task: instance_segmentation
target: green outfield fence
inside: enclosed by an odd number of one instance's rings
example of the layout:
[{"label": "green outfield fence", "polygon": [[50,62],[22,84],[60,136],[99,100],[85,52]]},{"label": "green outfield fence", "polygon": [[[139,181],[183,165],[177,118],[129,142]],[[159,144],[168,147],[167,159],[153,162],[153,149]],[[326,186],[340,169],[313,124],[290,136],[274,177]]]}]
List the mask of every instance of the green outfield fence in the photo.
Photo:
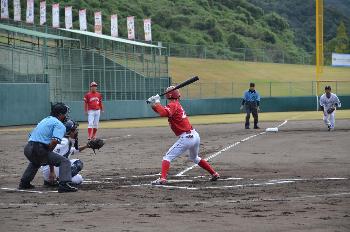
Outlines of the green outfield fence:
[{"label": "green outfield fence", "polygon": [[[181,89],[182,98],[187,99],[219,98],[237,98],[242,97],[244,91],[248,89],[249,83],[235,82],[219,82],[205,83],[199,82],[188,86]],[[284,97],[307,96],[316,96],[316,81],[301,81],[299,82],[256,82],[256,89],[262,97]],[[332,87],[332,91],[338,95],[350,95],[350,81],[319,81],[320,87],[322,90],[326,85],[330,85]]]}]

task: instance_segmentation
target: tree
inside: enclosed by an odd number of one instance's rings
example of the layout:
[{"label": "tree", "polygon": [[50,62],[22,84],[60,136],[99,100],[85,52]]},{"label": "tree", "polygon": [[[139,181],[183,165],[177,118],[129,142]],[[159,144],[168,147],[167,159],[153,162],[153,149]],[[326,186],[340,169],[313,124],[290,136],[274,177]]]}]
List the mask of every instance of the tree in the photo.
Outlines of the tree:
[{"label": "tree", "polygon": [[328,42],[326,46],[326,50],[327,52],[346,53],[350,53],[350,40],[348,34],[347,34],[345,25],[342,20],[337,28],[337,30],[336,37],[332,39]]}]

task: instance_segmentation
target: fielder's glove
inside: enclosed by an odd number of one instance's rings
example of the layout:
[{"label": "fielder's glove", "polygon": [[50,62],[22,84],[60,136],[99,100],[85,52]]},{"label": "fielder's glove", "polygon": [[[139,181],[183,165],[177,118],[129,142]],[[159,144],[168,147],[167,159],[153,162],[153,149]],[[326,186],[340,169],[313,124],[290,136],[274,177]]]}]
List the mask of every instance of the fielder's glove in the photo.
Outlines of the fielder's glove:
[{"label": "fielder's glove", "polygon": [[160,97],[157,93],[157,95],[150,97],[147,101],[147,103],[152,104],[152,105],[158,103],[160,103]]},{"label": "fielder's glove", "polygon": [[90,140],[87,144],[88,148],[91,148],[94,152],[96,155],[95,151],[96,149],[98,150],[103,147],[105,143],[104,142],[102,139],[96,138],[97,139]]},{"label": "fielder's glove", "polygon": [[332,112],[336,109],[333,107],[332,107],[328,109],[327,112],[329,114],[334,113]]}]

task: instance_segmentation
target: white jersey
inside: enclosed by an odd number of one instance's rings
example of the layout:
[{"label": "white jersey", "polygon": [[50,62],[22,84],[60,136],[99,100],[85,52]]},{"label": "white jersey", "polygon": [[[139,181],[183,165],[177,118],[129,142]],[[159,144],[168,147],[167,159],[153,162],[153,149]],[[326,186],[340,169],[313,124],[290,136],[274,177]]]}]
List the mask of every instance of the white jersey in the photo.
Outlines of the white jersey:
[{"label": "white jersey", "polygon": [[61,142],[61,143],[56,145],[55,149],[52,151],[55,153],[65,157],[69,159],[71,155],[73,155],[79,153],[79,149],[78,151],[74,146],[73,147],[74,141],[70,141],[68,138],[64,137]]},{"label": "white jersey", "polygon": [[323,94],[320,98],[320,106],[323,106],[325,111],[326,111],[330,108],[335,107],[337,104],[337,107],[341,107],[341,103],[340,103],[339,99],[336,94],[331,93],[331,94],[330,98],[327,98],[326,94]]}]

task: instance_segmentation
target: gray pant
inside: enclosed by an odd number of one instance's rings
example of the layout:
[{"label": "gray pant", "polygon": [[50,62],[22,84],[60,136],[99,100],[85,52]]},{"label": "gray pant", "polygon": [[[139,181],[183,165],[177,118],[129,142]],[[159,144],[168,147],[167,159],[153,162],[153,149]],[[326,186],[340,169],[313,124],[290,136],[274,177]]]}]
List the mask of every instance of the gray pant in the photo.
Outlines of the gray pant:
[{"label": "gray pant", "polygon": [[34,178],[39,168],[43,165],[51,165],[59,167],[59,178],[60,182],[71,182],[71,165],[70,160],[66,158],[55,153],[49,150],[47,145],[41,143],[33,142],[29,142],[24,149],[24,153],[27,158],[30,162],[28,166],[22,176],[21,181],[23,183],[30,183]]},{"label": "gray pant", "polygon": [[245,127],[248,128],[249,128],[250,122],[249,123],[250,118],[250,114],[252,114],[254,119],[254,127],[256,128],[258,125],[258,116],[257,103],[255,102],[246,102],[245,104],[246,114],[246,118]]}]

